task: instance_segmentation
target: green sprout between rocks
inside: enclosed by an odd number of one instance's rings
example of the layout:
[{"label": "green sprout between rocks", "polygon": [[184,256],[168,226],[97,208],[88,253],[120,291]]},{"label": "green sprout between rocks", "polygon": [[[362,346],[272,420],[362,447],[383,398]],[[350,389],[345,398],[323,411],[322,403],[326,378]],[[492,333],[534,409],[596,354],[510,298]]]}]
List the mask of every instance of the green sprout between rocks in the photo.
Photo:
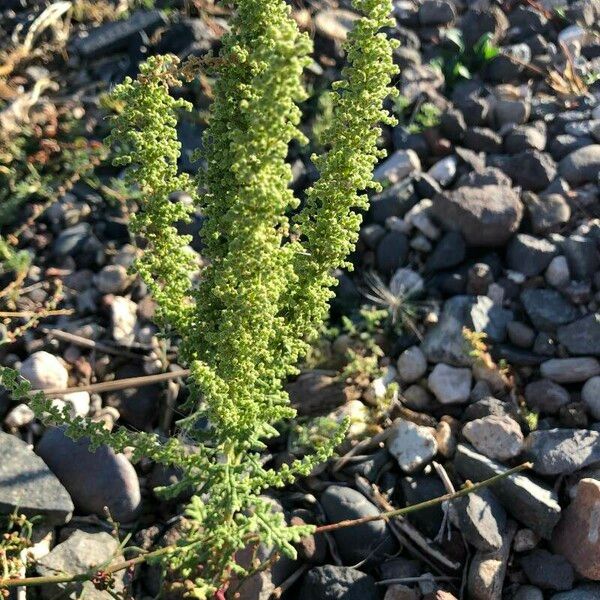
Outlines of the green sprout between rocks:
[{"label": "green sprout between rocks", "polygon": [[[189,415],[178,423],[184,435],[160,443],[156,436],[119,429],[111,432],[82,418],[69,418],[39,394],[29,402],[46,424],[62,424],[70,437],[90,437],[92,447],[107,443],[117,451],[131,446],[134,460],[143,457],[179,467],[183,474],[181,482],[163,491],[169,497],[190,486],[195,493],[187,509],[187,530],[175,550],[156,557],[184,577],[189,595],[203,600],[224,593],[231,578],[241,579],[251,573],[236,562],[236,552],[259,542],[279,553],[295,557],[294,543],[313,530],[312,526],[289,527],[262,492],[287,485],[327,459],[344,437],[344,427],[338,429],[310,455],[273,469],[266,467],[260,454],[269,438],[277,435],[276,425],[295,416],[283,386],[325,321],[336,281],[332,274],[336,268],[351,267],[346,261],[358,237],[361,211],[369,206],[365,190],[377,187],[371,176],[374,165],[385,153],[377,148],[381,123],[394,123],[382,104],[391,91],[393,43],[380,31],[390,23],[391,0],[354,0],[353,6],[361,15],[347,39],[347,64],[331,95],[332,118],[320,136],[325,152],[312,158],[321,175],[308,191],[303,206],[290,190],[291,167],[285,162],[291,140],[305,141],[298,128],[302,117],[298,104],[307,97],[301,79],[312,49],[310,38],[298,29],[285,0],[237,0],[230,33],[225,35],[219,56],[205,63],[216,78],[208,130],[204,134],[202,156],[206,164],[194,182],[178,172],[177,112],[191,107],[168,94],[183,72],[175,57],[151,57],[136,80],[127,79],[112,92],[122,109],[115,119],[110,141],[116,152],[116,164],[128,166],[128,177],[142,191],[139,211],[132,222],[132,231],[145,239],[146,247],[136,266],[158,304],[157,317],[165,332],[180,339],[180,359],[191,371]],[[195,285],[191,283],[197,267],[187,247],[190,239],[177,233],[176,224],[189,218],[190,207],[168,199],[178,189],[192,194],[205,219],[202,230],[204,266]],[[7,369],[3,371],[4,385],[18,395],[29,394],[28,386]],[[192,453],[179,439],[192,443]]]}]

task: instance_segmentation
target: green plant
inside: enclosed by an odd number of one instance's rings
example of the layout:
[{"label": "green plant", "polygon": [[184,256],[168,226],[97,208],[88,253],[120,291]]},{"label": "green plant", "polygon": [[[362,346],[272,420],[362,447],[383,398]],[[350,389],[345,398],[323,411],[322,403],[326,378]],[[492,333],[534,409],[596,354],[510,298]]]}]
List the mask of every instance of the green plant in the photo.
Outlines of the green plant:
[{"label": "green plant", "polygon": [[0,565],[2,578],[17,577],[25,568],[25,563],[23,559],[23,552],[32,545],[31,542],[33,528],[36,518],[29,519],[24,515],[15,510],[14,512],[8,515],[4,516],[0,519],[0,529],[3,533],[0,537]]},{"label": "green plant", "polygon": [[419,133],[426,129],[435,127],[440,123],[441,110],[431,102],[417,102],[413,108],[411,108],[411,101],[405,96],[400,95],[395,98],[393,112],[398,118],[399,124],[405,126],[410,133]]},{"label": "green plant", "polygon": [[[145,199],[131,226],[148,244],[136,266],[156,297],[159,322],[168,332],[181,338],[180,356],[193,372],[187,416],[178,425],[198,449],[191,455],[175,437],[162,445],[154,436],[121,430],[111,433],[82,419],[71,419],[38,395],[30,403],[47,423],[64,423],[69,436],[90,438],[93,445],[107,443],[117,450],[131,445],[134,459],[144,456],[181,467],[183,481],[164,492],[173,495],[190,485],[196,492],[187,510],[188,527],[177,548],[167,554],[169,566],[180,571],[192,596],[205,599],[225,589],[231,576],[243,577],[249,573],[236,562],[236,552],[260,541],[277,552],[295,556],[294,543],[312,527],[289,527],[260,494],[267,488],[284,486],[326,459],[344,436],[340,428],[314,454],[274,470],[264,466],[260,456],[265,440],[277,434],[275,424],[295,416],[282,386],[326,318],[335,280],[331,271],[343,265],[358,236],[359,210],[368,207],[363,189],[376,186],[371,179],[372,167],[384,153],[376,148],[380,122],[393,122],[382,106],[395,71],[391,55],[392,45],[380,30],[389,23],[390,0],[354,0],[355,8],[363,14],[348,37],[348,64],[332,95],[333,116],[321,139],[327,151],[314,159],[321,177],[306,193],[306,204],[292,217],[299,204],[290,189],[291,171],[285,160],[291,139],[303,139],[298,129],[301,115],[297,103],[306,98],[301,79],[312,46],[307,35],[300,33],[284,0],[240,0],[219,56],[206,64],[217,77],[209,127],[203,141],[206,168],[196,182],[206,191],[197,198],[206,220],[202,232],[207,262],[194,289],[189,279],[195,268],[186,249],[188,238],[177,235],[176,222],[187,219],[189,208],[169,201],[169,192],[184,189],[194,192],[191,180],[177,173],[176,113],[189,105],[168,95],[181,73],[174,57],[150,58],[135,82],[129,79],[115,89],[114,97],[124,108],[116,117],[110,140],[116,148],[118,164],[129,165],[128,178],[137,183]],[[5,369],[5,385],[19,395],[30,393],[26,385]],[[201,417],[208,417],[209,428],[200,428]]]},{"label": "green plant", "polygon": [[67,110],[56,111],[48,102],[33,115],[30,124],[20,126],[16,135],[0,132],[0,228],[13,224],[18,215],[18,208],[36,198],[46,207],[67,191],[78,179],[89,172],[100,162],[104,155],[104,148],[100,143],[86,140],[81,134],[81,123],[69,115]]},{"label": "green plant", "polygon": [[466,47],[460,29],[450,29],[446,32],[445,39],[452,45],[451,49],[444,48],[438,57],[430,61],[431,65],[441,70],[443,74],[447,88],[452,89],[457,82],[463,79],[470,79],[473,74],[480,71],[487,63],[500,54],[500,50],[493,41],[493,34],[488,32],[482,35],[472,48]]},{"label": "green plant", "polygon": [[31,260],[31,256],[27,251],[23,250],[17,251],[0,236],[0,274],[4,274],[10,272],[15,272],[17,276],[21,276],[28,270]]}]

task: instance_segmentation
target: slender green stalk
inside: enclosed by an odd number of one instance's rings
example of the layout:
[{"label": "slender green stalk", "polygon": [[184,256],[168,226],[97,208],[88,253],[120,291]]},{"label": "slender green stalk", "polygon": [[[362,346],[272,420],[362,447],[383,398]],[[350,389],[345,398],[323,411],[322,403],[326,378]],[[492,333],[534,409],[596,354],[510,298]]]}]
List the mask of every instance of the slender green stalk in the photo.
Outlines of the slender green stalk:
[{"label": "slender green stalk", "polygon": [[[317,534],[361,525],[365,523],[402,516],[438,505],[444,502],[451,501],[492,485],[514,474],[533,467],[531,463],[526,462],[488,479],[474,484],[470,484],[461,490],[406,507],[358,519],[346,520],[331,524],[316,527],[312,532]],[[23,578],[0,579],[0,588],[30,587],[48,584],[57,584],[84,581],[93,579],[99,572],[100,568],[93,568],[83,573],[68,575],[46,576]],[[102,573],[109,575],[161,557],[167,555],[172,555],[185,550],[180,546],[169,546],[126,560],[118,562],[101,569]]]},{"label": "slender green stalk", "polygon": [[491,486],[499,481],[524,470],[532,468],[532,463],[526,462],[483,481],[473,484],[469,484],[459,491],[450,493],[409,506],[381,513],[377,515],[363,517],[320,526],[315,529],[315,533],[321,533],[329,531],[334,531],[338,529],[356,526],[383,519],[389,519],[401,516],[429,508],[467,495],[475,492],[485,487]]}]

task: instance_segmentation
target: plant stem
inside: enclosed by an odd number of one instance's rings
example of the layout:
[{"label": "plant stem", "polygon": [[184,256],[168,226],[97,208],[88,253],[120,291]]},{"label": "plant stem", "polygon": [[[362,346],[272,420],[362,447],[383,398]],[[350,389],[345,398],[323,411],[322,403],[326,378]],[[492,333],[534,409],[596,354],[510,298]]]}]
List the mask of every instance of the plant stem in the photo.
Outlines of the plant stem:
[{"label": "plant stem", "polygon": [[96,393],[119,390],[129,388],[135,388],[150,385],[161,382],[182,377],[187,377],[191,372],[187,369],[181,369],[179,370],[151,375],[120,379],[104,382],[68,388],[55,388],[43,390],[32,390],[32,393],[43,392],[45,396],[57,397],[69,393],[85,391],[92,393]]},{"label": "plant stem", "polygon": [[[425,509],[469,494],[485,487],[492,485],[509,476],[532,467],[532,463],[526,462],[488,479],[468,486],[459,491],[406,507],[363,518],[342,521],[337,523],[316,527],[315,534],[363,524],[368,522],[395,517]],[[169,546],[116,563],[103,569],[91,569],[81,574],[0,579],[0,588],[11,588],[25,586],[35,586],[49,584],[69,583],[90,580],[96,575],[99,570],[108,575],[137,565],[145,562],[149,559],[156,558],[179,550],[184,547]]]},{"label": "plant stem", "polygon": [[331,524],[320,526],[315,529],[315,533],[321,533],[359,525],[374,521],[396,517],[432,507],[451,500],[467,495],[480,489],[491,485],[503,479],[526,469],[530,469],[533,465],[529,462],[525,462],[515,467],[481,482],[469,485],[458,491],[402,508],[393,510],[370,516],[346,520]]},{"label": "plant stem", "polygon": [[61,309],[44,311],[43,309],[35,311],[0,311],[0,318],[19,318],[42,317],[44,318],[52,316],[70,315],[76,312],[72,309]]},{"label": "plant stem", "polygon": [[100,570],[105,574],[109,575],[117,572],[145,562],[149,559],[158,557],[178,550],[178,547],[172,546],[167,546],[151,552],[137,556],[137,557],[116,563],[103,569],[91,569],[83,573],[69,575],[43,576],[19,578],[0,579],[0,588],[27,587],[49,584],[71,583],[75,582],[91,580]]}]

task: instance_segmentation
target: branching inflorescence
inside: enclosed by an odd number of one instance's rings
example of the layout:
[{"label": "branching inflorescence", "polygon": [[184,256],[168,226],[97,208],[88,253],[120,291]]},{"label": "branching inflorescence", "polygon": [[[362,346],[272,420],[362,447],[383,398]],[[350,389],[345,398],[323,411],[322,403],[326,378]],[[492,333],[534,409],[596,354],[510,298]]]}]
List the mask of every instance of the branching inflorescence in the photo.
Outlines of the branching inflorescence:
[{"label": "branching inflorescence", "polygon": [[[90,435],[94,442],[134,446],[137,454],[180,465],[185,478],[172,493],[191,485],[196,493],[188,507],[189,527],[177,551],[169,554],[169,565],[180,570],[197,598],[210,598],[232,575],[243,576],[246,571],[236,563],[236,552],[257,541],[293,557],[293,545],[311,527],[289,527],[261,493],[268,488],[284,486],[326,460],[343,436],[342,430],[314,454],[274,470],[264,467],[260,455],[264,440],[277,434],[274,425],[295,415],[282,386],[326,318],[335,280],[331,271],[343,265],[357,238],[361,217],[357,211],[367,207],[366,188],[374,186],[370,172],[383,153],[377,149],[380,122],[392,122],[382,103],[392,91],[392,44],[380,30],[389,24],[390,0],[353,0],[361,16],[347,39],[348,64],[333,92],[333,117],[323,136],[324,154],[313,158],[321,174],[301,206],[289,187],[292,172],[285,160],[291,140],[301,139],[299,103],[306,97],[301,74],[310,61],[311,39],[299,31],[285,0],[237,0],[231,32],[224,37],[220,56],[211,63],[217,77],[209,126],[204,136],[202,153],[206,163],[195,184],[176,171],[179,146],[176,137],[177,111],[190,106],[169,96],[169,87],[177,83],[178,64],[173,57],[150,57],[136,81],[127,80],[112,93],[124,108],[116,118],[111,136],[119,165],[130,165],[128,177],[140,187],[143,200],[131,227],[147,244],[137,267],[156,299],[160,324],[180,339],[181,360],[191,368],[190,416],[178,423],[196,449],[190,455],[173,439],[165,448],[150,436],[119,431],[109,434],[79,419],[68,426],[70,436]],[[169,201],[172,191],[203,189],[196,199],[205,219],[202,234],[206,264],[195,287],[190,282],[196,264],[187,249],[188,238],[177,233],[176,223],[189,217],[190,207]],[[66,418],[37,397],[36,406],[55,422]]]}]

